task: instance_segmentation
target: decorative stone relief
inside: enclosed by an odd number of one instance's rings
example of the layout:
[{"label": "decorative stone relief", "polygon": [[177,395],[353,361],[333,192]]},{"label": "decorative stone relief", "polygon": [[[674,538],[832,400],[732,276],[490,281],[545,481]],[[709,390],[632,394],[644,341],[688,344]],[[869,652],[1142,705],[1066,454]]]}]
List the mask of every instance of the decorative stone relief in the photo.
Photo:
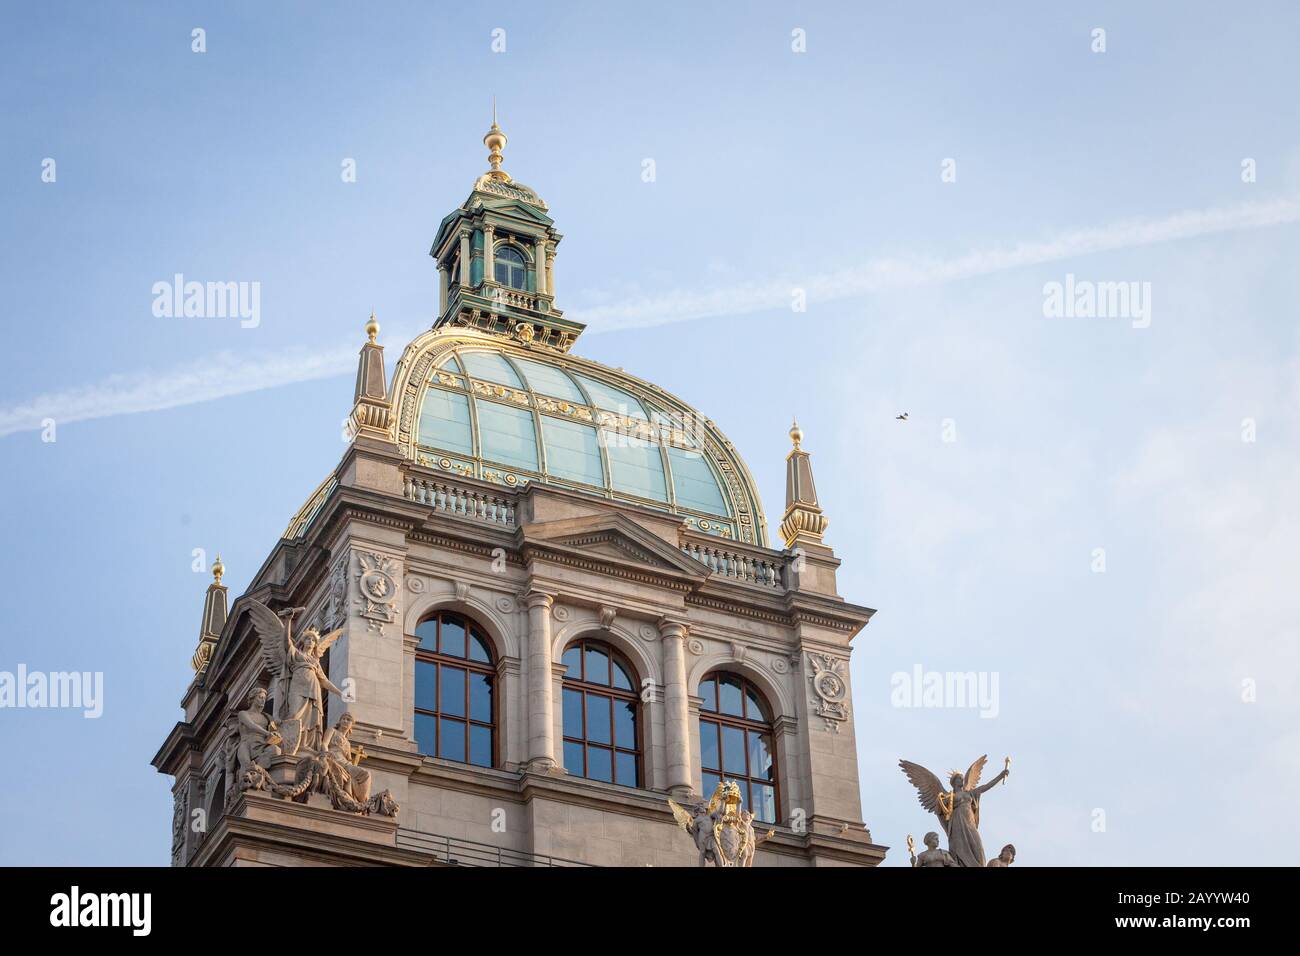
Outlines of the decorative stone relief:
[{"label": "decorative stone relief", "polygon": [[472,588],[468,582],[456,581],[454,585],[457,600],[463,603],[468,601]]},{"label": "decorative stone relief", "polygon": [[570,616],[570,612],[567,607],[560,605],[554,605],[552,612],[553,616],[557,621],[564,622],[569,620]]},{"label": "decorative stone relief", "polygon": [[358,569],[356,573],[360,594],[356,600],[359,615],[367,620],[369,629],[383,634],[384,626],[395,621],[399,610],[397,602],[398,590],[396,575],[400,573],[397,560],[391,557],[373,552],[357,551]]},{"label": "decorative stone relief", "polygon": [[809,679],[811,684],[812,696],[811,700],[816,714],[824,720],[829,731],[838,733],[840,723],[848,719],[848,706],[846,700],[848,692],[846,661],[827,654],[809,652],[807,655],[810,667]]},{"label": "decorative stone relief", "polygon": [[705,650],[705,646],[702,640],[695,638],[691,638],[686,645],[690,653],[696,656],[702,656]]},{"label": "decorative stone relief", "polygon": [[617,616],[617,609],[606,606],[602,606],[599,611],[601,627],[608,630],[613,624]]},{"label": "decorative stone relief", "polygon": [[515,611],[516,607],[515,602],[511,597],[502,595],[498,597],[495,602],[497,609],[503,613],[511,613]]},{"label": "decorative stone relief", "polygon": [[731,642],[730,647],[733,659],[738,662],[745,660],[747,648],[744,644],[737,642]]},{"label": "decorative stone relief", "polygon": [[409,591],[414,594],[422,594],[426,590],[427,584],[424,578],[417,575],[408,575],[406,579],[406,586]]},{"label": "decorative stone relief", "polygon": [[642,624],[638,631],[639,636],[646,642],[652,642],[656,640],[659,635],[656,628],[648,624]]},{"label": "decorative stone relief", "polygon": [[348,558],[346,554],[342,559],[337,562],[331,574],[330,593],[322,615],[324,619],[321,627],[325,630],[331,630],[345,626],[347,618],[347,595],[348,585],[347,578]]},{"label": "decorative stone relief", "polygon": [[787,674],[790,668],[789,663],[783,655],[775,655],[771,660],[771,669],[778,674]]},{"label": "decorative stone relief", "polygon": [[172,828],[172,840],[171,857],[173,867],[181,864],[184,846],[188,804],[188,798],[186,792],[182,791],[175,794]]}]

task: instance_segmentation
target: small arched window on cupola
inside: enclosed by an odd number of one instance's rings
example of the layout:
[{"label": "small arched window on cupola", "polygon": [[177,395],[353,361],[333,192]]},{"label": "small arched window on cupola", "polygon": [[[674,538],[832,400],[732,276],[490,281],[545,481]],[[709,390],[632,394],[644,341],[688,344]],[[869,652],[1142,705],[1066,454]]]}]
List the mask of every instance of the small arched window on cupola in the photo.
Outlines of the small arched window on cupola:
[{"label": "small arched window on cupola", "polygon": [[520,290],[526,290],[526,260],[519,249],[509,244],[503,244],[494,251],[494,280],[501,285]]}]

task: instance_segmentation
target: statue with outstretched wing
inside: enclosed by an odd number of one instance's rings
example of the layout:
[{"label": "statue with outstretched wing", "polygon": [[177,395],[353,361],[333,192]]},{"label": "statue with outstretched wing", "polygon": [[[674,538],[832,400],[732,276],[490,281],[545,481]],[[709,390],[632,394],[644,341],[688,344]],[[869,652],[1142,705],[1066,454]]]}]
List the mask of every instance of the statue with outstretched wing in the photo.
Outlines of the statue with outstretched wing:
[{"label": "statue with outstretched wing", "polygon": [[985,867],[985,856],[979,832],[979,800],[984,793],[1009,776],[1009,769],[1005,769],[985,785],[980,785],[981,774],[988,757],[984,755],[975,760],[964,774],[954,770],[950,776],[950,790],[945,789],[938,777],[924,767],[906,760],[900,760],[899,766],[917,791],[920,804],[928,811],[937,815],[949,842],[949,852],[964,867]]},{"label": "statue with outstretched wing", "polygon": [[261,602],[249,599],[249,617],[258,636],[264,661],[271,672],[275,697],[276,717],[286,754],[296,754],[301,748],[312,752],[320,750],[323,730],[323,696],[325,692],[343,693],[324,672],[320,659],[342,633],[342,628],[322,637],[316,628],[308,628],[295,640],[292,633],[293,620],[304,608],[292,608],[278,615]]},{"label": "statue with outstretched wing", "polygon": [[713,806],[709,803],[699,802],[688,808],[681,806],[669,797],[668,802],[678,826],[691,836],[699,853],[699,866],[705,866],[709,862],[719,863],[713,830]]}]

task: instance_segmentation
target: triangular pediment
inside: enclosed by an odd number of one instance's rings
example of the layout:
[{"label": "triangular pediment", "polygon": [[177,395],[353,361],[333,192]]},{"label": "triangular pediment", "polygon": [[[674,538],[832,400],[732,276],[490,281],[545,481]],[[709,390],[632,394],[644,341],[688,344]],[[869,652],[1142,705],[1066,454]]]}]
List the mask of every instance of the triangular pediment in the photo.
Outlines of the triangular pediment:
[{"label": "triangular pediment", "polygon": [[553,219],[534,207],[520,200],[502,200],[493,198],[483,200],[483,207],[495,213],[513,215],[520,218],[532,221],[545,226],[553,225]]},{"label": "triangular pediment", "polygon": [[664,567],[669,566],[657,556],[616,531],[606,530],[591,533],[559,537],[551,540],[557,543],[583,550],[590,554],[635,561],[641,563]]},{"label": "triangular pediment", "polygon": [[624,568],[640,568],[673,576],[682,576],[703,581],[710,571],[702,564],[618,512],[531,524],[522,529],[525,543],[575,557],[594,559]]}]

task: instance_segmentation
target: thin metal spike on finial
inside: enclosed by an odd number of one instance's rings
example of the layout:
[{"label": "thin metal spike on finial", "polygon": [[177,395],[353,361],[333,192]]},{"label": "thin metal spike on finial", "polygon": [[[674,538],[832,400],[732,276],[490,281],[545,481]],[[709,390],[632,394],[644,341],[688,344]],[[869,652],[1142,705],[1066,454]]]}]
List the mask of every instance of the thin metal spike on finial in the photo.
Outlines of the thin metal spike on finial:
[{"label": "thin metal spike on finial", "polygon": [[486,175],[493,179],[509,183],[510,177],[501,168],[503,157],[502,151],[508,141],[506,134],[500,128],[497,121],[496,99],[493,95],[493,121],[490,129],[483,139],[484,144],[489,150],[489,171]]}]

